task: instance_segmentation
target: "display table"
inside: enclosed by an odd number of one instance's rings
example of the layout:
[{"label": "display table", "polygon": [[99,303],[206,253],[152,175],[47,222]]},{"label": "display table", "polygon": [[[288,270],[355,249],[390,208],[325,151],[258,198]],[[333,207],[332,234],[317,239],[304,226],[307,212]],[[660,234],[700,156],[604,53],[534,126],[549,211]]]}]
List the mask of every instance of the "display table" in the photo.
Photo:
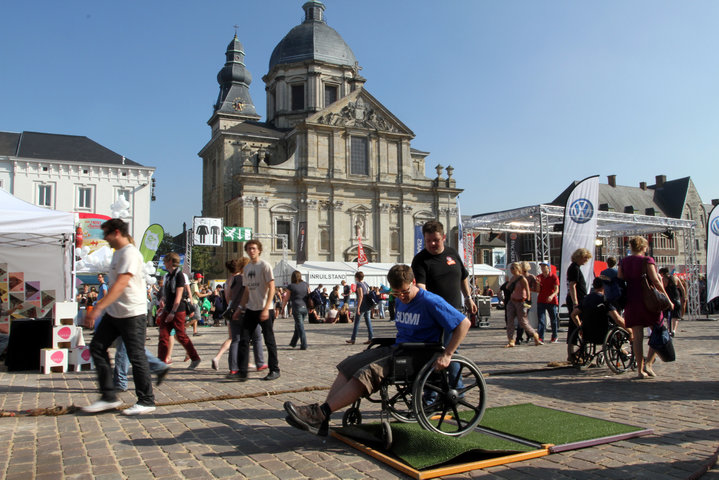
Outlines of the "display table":
[{"label": "display table", "polygon": [[9,341],[5,363],[9,371],[29,371],[33,370],[38,371],[40,368],[40,350],[44,348],[52,348],[53,323],[52,319],[16,319],[11,322]]}]

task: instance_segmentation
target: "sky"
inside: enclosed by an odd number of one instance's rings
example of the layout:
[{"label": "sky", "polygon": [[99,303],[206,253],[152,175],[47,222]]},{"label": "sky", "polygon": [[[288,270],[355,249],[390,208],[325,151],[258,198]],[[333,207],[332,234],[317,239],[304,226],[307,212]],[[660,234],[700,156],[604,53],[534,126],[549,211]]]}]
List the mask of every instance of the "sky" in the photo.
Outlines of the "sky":
[{"label": "sky", "polygon": [[[326,0],[325,18],[352,49],[367,81],[364,87],[416,134],[411,147],[431,153],[426,162],[426,176],[435,177],[435,165],[454,166],[463,216],[550,202],[573,181],[599,174],[601,184],[614,174],[619,185],[654,184],[656,174],[672,179],[690,176],[706,204],[719,197],[719,1],[606,0],[599,2],[516,0],[456,0],[445,2],[422,0]],[[0,131],[29,131],[85,136],[143,165],[156,167],[156,201],[152,203],[151,220],[175,235],[201,211],[201,159],[197,154],[210,139],[209,119],[220,88],[215,77],[224,64],[226,48],[237,30],[253,80],[249,88],[258,113],[266,119],[264,82],[272,49],[304,17],[303,0],[257,0],[167,1],[29,0],[4,4],[0,36]]]}]

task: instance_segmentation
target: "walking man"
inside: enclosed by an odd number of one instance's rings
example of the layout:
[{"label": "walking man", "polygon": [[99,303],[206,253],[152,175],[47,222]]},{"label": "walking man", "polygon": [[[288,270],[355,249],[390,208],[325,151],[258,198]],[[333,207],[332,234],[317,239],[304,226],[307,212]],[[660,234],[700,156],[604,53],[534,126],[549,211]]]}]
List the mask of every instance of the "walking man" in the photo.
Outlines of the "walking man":
[{"label": "walking man", "polygon": [[546,317],[549,317],[551,332],[551,343],[558,343],[558,306],[559,280],[556,274],[552,273],[550,265],[547,261],[540,262],[541,273],[539,277],[540,289],[537,302],[538,326],[537,332],[541,341],[544,341],[544,335],[547,328]]},{"label": "walking man", "polygon": [[155,410],[154,398],[148,361],[144,351],[147,307],[146,302],[146,284],[143,274],[143,258],[139,251],[130,240],[127,223],[120,219],[112,219],[104,222],[101,226],[105,239],[114,250],[109,272],[109,277],[112,287],[86,316],[87,325],[92,327],[102,311],[106,312],[93,337],[90,348],[96,368],[101,395],[100,399],[91,405],[82,408],[84,412],[95,413],[116,408],[121,404],[113,383],[113,374],[108,355],[108,349],[118,336],[122,338],[132,365],[137,401],[133,407],[123,410],[123,415],[134,415],[148,413]]},{"label": "walking man", "polygon": [[260,258],[262,250],[261,241],[253,239],[245,243],[244,248],[250,259],[250,263],[244,268],[243,279],[245,287],[240,305],[240,309],[245,309],[238,355],[239,355],[239,372],[237,376],[237,381],[246,381],[248,369],[250,340],[254,331],[259,323],[268,353],[269,374],[262,380],[274,380],[280,377],[280,372],[275,338],[273,330],[274,315],[273,302],[275,290],[275,283],[271,265]]}]

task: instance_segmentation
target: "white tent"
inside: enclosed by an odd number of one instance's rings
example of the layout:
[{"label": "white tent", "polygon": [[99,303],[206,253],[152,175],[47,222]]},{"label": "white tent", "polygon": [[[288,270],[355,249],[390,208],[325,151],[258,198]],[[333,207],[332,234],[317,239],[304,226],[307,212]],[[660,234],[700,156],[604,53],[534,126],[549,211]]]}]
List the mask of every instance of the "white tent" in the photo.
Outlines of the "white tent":
[{"label": "white tent", "polygon": [[59,301],[72,300],[74,296],[72,289],[75,217],[73,213],[51,210],[33,205],[17,198],[6,191],[0,189],[0,271],[0,284],[6,283],[11,304],[20,301],[38,307],[38,317],[41,310],[45,313],[52,299]]}]

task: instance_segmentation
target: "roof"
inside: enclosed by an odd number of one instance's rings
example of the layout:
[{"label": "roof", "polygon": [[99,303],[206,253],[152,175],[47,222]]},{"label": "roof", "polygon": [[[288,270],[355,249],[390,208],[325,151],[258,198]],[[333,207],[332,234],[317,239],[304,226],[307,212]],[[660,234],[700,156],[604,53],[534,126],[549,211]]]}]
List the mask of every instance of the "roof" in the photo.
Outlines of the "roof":
[{"label": "roof", "polygon": [[269,72],[278,64],[287,64],[310,60],[324,61],[328,63],[353,67],[356,65],[357,61],[351,49],[337,32],[326,24],[323,18],[324,5],[318,1],[310,1],[304,4],[305,16],[303,23],[293,28],[277,45],[272,53],[269,64]]},{"label": "roof", "polygon": [[143,166],[118,154],[84,136],[78,136],[32,132],[13,133],[7,132],[0,132],[0,154],[23,158],[53,160],[83,163],[97,163],[114,165]]},{"label": "roof", "polygon": [[40,245],[60,245],[68,239],[74,231],[74,214],[66,212],[44,208],[25,202],[4,190],[0,189],[0,244],[13,247],[30,247]]}]

